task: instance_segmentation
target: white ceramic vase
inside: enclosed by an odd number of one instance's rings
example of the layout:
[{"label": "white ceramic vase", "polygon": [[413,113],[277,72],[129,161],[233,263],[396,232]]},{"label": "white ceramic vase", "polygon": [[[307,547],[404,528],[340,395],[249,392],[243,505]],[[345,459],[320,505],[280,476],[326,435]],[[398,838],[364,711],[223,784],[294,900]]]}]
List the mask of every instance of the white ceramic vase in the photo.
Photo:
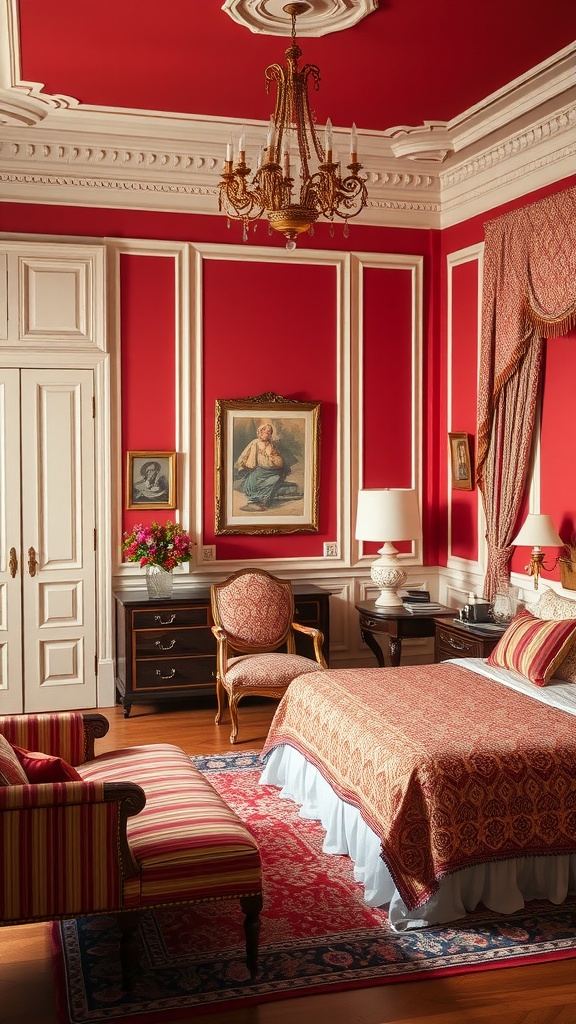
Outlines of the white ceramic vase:
[{"label": "white ceramic vase", "polygon": [[151,564],[146,566],[146,584],[149,598],[154,599],[166,599],[172,597],[173,585],[173,576],[172,571],[169,571],[158,565]]}]

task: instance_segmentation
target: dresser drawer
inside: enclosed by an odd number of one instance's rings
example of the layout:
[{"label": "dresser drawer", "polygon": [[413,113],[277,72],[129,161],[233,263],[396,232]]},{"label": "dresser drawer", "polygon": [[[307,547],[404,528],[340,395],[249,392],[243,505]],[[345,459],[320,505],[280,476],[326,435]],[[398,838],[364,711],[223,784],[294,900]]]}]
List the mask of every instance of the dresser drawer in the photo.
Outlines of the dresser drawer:
[{"label": "dresser drawer", "polygon": [[156,656],[161,657],[175,657],[200,654],[215,655],[216,647],[216,642],[211,630],[204,628],[172,628],[166,627],[162,629],[136,630],[134,636],[135,658]]},{"label": "dresser drawer", "polygon": [[319,602],[315,600],[296,599],[295,604],[295,620],[301,624],[320,628],[321,616],[321,611]]},{"label": "dresser drawer", "polygon": [[147,628],[158,629],[165,627],[204,626],[211,626],[212,622],[211,618],[210,605],[204,605],[176,607],[168,604],[165,606],[157,607],[153,610],[133,610],[132,623],[134,630]]},{"label": "dresser drawer", "polygon": [[452,658],[466,657],[487,658],[498,642],[499,636],[485,636],[475,635],[468,631],[466,626],[455,623],[448,625],[436,620],[435,645],[435,661],[438,662]]},{"label": "dresser drawer", "polygon": [[180,688],[189,689],[195,685],[206,687],[207,681],[214,680],[215,662],[213,656],[201,656],[197,657],[179,657],[159,659],[136,659],[133,683],[134,691],[160,691],[165,688],[171,691],[176,691]]},{"label": "dresser drawer", "polygon": [[455,634],[447,630],[440,628],[437,631],[436,640],[438,651],[441,656],[439,660],[444,660],[445,658],[464,657],[482,657],[483,642],[472,637]]}]

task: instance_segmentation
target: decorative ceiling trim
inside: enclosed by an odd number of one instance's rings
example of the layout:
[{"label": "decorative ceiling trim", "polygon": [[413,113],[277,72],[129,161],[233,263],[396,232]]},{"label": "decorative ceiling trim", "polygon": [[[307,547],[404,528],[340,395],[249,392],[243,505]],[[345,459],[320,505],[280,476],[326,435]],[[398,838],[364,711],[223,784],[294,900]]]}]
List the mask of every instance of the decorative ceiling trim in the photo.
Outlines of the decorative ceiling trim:
[{"label": "decorative ceiling trim", "polygon": [[[83,105],[71,97],[46,94],[42,85],[19,79],[20,58],[17,25],[17,0],[0,0],[0,201],[90,206],[217,215],[218,184],[227,142],[241,123],[231,119]],[[419,126],[399,126],[383,132],[358,131],[363,165],[368,178],[369,202],[358,224],[415,228],[439,228],[462,221],[574,173],[576,146],[576,89],[573,66],[576,44],[571,45],[450,122],[428,122]],[[253,165],[268,128],[264,122],[253,121],[245,123],[247,159]],[[344,158],[348,148],[348,130],[334,128],[334,148]],[[351,0],[321,0],[333,6],[360,7]],[[245,0],[253,7],[272,0]],[[375,9],[375,0],[367,0],[365,6]]]},{"label": "decorative ceiling trim", "polygon": [[[308,10],[299,15],[297,21],[297,37],[319,37],[352,27],[378,8],[378,0],[313,0]],[[237,23],[255,33],[290,37],[291,19],[284,9],[288,0],[225,0],[221,8]]]}]

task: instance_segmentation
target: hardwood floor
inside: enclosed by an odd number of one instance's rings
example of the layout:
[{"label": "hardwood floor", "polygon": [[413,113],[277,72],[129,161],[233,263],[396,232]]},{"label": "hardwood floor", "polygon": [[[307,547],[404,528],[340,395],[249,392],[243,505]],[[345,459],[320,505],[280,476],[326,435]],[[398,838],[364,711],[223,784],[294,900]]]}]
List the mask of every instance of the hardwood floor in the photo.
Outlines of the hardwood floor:
[{"label": "hardwood floor", "polygon": [[[545,965],[489,971],[423,982],[408,982],[360,990],[273,1002],[232,1012],[207,1014],[201,1018],[210,1024],[321,1024],[329,1020],[331,1024],[463,1024],[470,1022],[513,1024],[576,1024],[576,960],[566,960]],[[4,928],[0,933],[0,1020],[5,1024],[57,1024],[50,949],[46,924]],[[214,706],[207,702],[202,708],[133,706],[130,719],[124,720],[120,707],[104,711],[110,722],[109,734],[97,744],[97,751],[148,742],[175,742],[192,755],[230,751],[228,728],[214,725]],[[259,750],[263,744],[275,706],[273,702],[241,706],[238,750]]]}]

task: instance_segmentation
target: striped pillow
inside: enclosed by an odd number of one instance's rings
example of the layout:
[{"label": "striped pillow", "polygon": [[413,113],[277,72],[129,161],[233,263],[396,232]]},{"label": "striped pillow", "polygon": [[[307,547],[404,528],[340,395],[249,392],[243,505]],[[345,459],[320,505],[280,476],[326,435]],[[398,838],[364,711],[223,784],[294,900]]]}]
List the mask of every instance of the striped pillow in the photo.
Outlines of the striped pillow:
[{"label": "striped pillow", "polygon": [[0,734],[0,785],[4,786],[11,785],[28,784],[28,779],[22,766],[13,748],[3,735]]},{"label": "striped pillow", "polygon": [[524,609],[515,617],[486,661],[491,665],[516,671],[537,685],[545,686],[553,675],[555,669],[565,657],[568,651],[576,640],[576,619],[552,620],[540,620]]}]

